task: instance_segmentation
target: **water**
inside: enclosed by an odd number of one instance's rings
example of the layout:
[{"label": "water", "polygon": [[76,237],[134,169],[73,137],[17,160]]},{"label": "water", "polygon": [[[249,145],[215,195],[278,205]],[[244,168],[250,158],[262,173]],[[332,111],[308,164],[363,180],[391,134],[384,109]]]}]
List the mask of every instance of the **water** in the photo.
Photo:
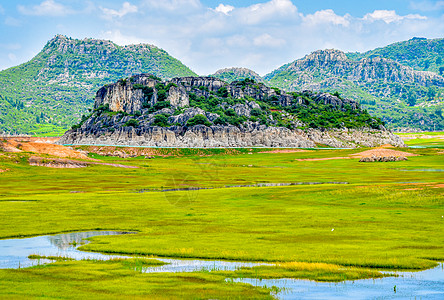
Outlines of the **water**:
[{"label": "water", "polygon": [[424,168],[426,169],[400,169],[400,171],[411,172],[444,172],[444,169]]},{"label": "water", "polygon": [[0,240],[0,269],[9,268],[20,268],[33,266],[39,264],[52,262],[44,259],[42,260],[30,259],[27,257],[34,254],[42,256],[56,256],[67,257],[75,259],[97,259],[104,260],[120,256],[114,255],[108,255],[97,253],[84,252],[77,250],[77,246],[86,243],[85,239],[93,236],[104,235],[113,235],[126,234],[126,232],[108,231],[91,231],[89,232],[78,232],[54,235],[40,236],[25,238],[10,239]]},{"label": "water", "polygon": [[337,283],[317,282],[305,280],[291,279],[272,279],[261,280],[248,278],[244,279],[234,279],[233,282],[241,282],[251,284],[255,286],[270,287],[275,286],[282,290],[275,295],[280,299],[329,299],[333,300],[340,299],[440,299],[444,299],[444,268],[442,262],[438,267],[420,272],[390,272],[397,273],[400,277],[387,277],[379,279],[371,279],[348,281]]},{"label": "water", "polygon": [[153,188],[141,189],[135,190],[136,193],[155,192],[161,192],[182,191],[193,191],[211,189],[235,188],[254,187],[280,187],[284,186],[307,185],[313,185],[332,184],[339,185],[346,184],[350,184],[347,182],[292,182],[288,183],[262,183],[243,185],[227,185],[220,187],[186,187],[182,188],[160,189]]},{"label": "water", "polygon": [[[396,272],[400,277],[388,277],[380,279],[373,279],[349,281],[338,283],[331,283],[292,279],[272,279],[262,280],[245,278],[241,279],[230,279],[230,281],[247,283],[256,286],[278,287],[282,290],[275,295],[280,299],[444,299],[444,267],[442,263],[437,268],[418,272]],[[34,254],[45,256],[61,256],[76,259],[92,259],[105,260],[118,257],[128,258],[129,256],[111,255],[79,251],[77,247],[86,242],[86,238],[99,235],[113,235],[124,234],[128,232],[106,231],[91,231],[33,237],[29,238],[0,240],[0,268],[21,268],[51,262],[47,260],[34,260],[28,259],[29,255]],[[264,263],[242,262],[231,261],[209,260],[155,258],[167,264],[159,266],[143,268],[142,272],[149,273],[209,271],[223,270],[230,271],[245,267],[251,267],[268,264]]]},{"label": "water", "polygon": [[[77,247],[88,242],[84,239],[94,236],[103,235],[111,235],[128,234],[128,232],[106,231],[92,231],[88,232],[79,232],[53,235],[41,236],[19,239],[10,239],[0,240],[0,269],[9,268],[22,268],[51,262],[51,260],[43,259],[29,259],[28,256],[35,254],[42,256],[57,256],[71,258],[78,260],[85,259],[107,260],[115,258],[127,258],[131,256],[112,255],[90,252],[84,252],[77,249]],[[230,271],[238,269],[242,267],[250,267],[267,264],[263,263],[239,262],[234,261],[206,260],[180,259],[159,258],[155,258],[166,263],[164,266],[143,268],[143,272],[147,273],[162,272],[185,272],[204,271],[223,270]]]}]

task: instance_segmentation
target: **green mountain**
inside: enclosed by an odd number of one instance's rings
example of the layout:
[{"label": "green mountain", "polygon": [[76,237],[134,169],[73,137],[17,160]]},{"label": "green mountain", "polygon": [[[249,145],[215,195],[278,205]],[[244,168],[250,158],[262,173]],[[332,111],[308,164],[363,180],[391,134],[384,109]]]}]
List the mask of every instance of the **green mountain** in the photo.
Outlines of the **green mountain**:
[{"label": "green mountain", "polygon": [[223,80],[229,83],[236,81],[240,81],[245,79],[247,78],[252,79],[257,82],[263,82],[263,80],[261,76],[255,72],[249,69],[245,68],[241,68],[233,67],[234,68],[229,68],[221,69],[209,76],[214,77]]},{"label": "green mountain", "polygon": [[82,115],[86,113],[93,102],[93,97],[98,88],[107,83],[138,73],[152,73],[159,77],[166,79],[183,76],[196,76],[196,74],[178,60],[170,56],[166,51],[151,45],[144,44],[119,46],[107,40],[85,39],[81,40],[68,38],[61,35],[57,35],[47,43],[41,52],[28,62],[0,72],[0,132],[11,133],[35,133],[39,134],[62,133],[79,120]]},{"label": "green mountain", "polygon": [[355,60],[359,60],[363,58],[380,57],[391,59],[404,65],[409,66],[416,70],[425,71],[431,71],[444,76],[444,39],[411,38],[410,40],[396,43],[380,48],[375,49],[364,53],[347,53],[348,57]]},{"label": "green mountain", "polygon": [[444,129],[444,122],[442,108],[444,101],[444,78],[435,73],[418,71],[390,59],[378,57],[369,57],[358,60],[348,58],[346,54],[337,50],[320,50],[312,53],[301,59],[285,65],[266,75],[264,79],[271,85],[290,91],[312,90],[330,92],[338,92],[346,97],[360,102],[368,111],[384,120],[391,128],[418,128],[423,130]]}]

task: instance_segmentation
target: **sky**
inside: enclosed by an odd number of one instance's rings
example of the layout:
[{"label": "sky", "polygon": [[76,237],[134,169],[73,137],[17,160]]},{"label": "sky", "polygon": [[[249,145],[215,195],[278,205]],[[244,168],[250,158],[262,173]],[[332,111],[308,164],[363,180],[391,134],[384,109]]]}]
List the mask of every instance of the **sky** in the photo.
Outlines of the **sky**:
[{"label": "sky", "polygon": [[162,48],[200,75],[207,75],[225,67],[247,67],[263,75],[285,64],[301,58],[315,50],[333,48],[348,52],[362,52],[414,37],[444,38],[444,0],[374,0],[370,1],[342,0],[268,0],[259,1],[247,0],[242,1],[222,0],[70,0],[0,0],[0,70],[24,63],[36,55],[50,39],[59,34],[78,39],[88,38],[107,39],[121,45],[147,43]]}]

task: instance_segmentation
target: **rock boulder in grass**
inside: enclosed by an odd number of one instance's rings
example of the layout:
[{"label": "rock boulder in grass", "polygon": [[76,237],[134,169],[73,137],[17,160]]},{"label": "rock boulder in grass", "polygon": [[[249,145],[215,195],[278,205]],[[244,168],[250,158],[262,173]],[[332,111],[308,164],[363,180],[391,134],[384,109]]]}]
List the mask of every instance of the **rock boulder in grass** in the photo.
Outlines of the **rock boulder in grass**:
[{"label": "rock boulder in grass", "polygon": [[[268,87],[251,79],[228,83],[213,77],[181,77],[165,81],[148,74],[140,74],[103,87],[97,91],[93,113],[80,124],[65,133],[58,143],[62,144],[119,145],[157,147],[297,147],[310,148],[320,144],[334,147],[354,148],[362,146],[371,147],[389,144],[400,147],[405,146],[401,139],[383,127],[354,101],[328,94],[305,91],[300,94],[290,94],[280,90]],[[336,112],[335,117],[345,115],[348,124],[362,124],[360,128],[311,128],[310,124],[324,124],[318,121],[325,118],[323,109]],[[187,122],[198,115],[207,120],[198,124]],[[311,120],[309,124],[303,119]]]}]

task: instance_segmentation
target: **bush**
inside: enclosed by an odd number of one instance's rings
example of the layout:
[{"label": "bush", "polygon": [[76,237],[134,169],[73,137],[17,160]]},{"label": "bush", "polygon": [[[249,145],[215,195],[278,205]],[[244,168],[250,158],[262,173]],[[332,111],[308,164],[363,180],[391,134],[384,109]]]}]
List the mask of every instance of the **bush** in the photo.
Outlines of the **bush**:
[{"label": "bush", "polygon": [[170,125],[168,121],[168,118],[169,116],[165,114],[159,114],[154,117],[154,121],[153,124],[154,126],[167,127]]},{"label": "bush", "polygon": [[219,88],[219,89],[216,94],[218,94],[216,95],[223,98],[227,98],[228,96],[228,91],[226,87],[223,87]]},{"label": "bush", "polygon": [[260,116],[264,113],[263,112],[261,109],[255,108],[250,111],[251,116],[259,117]]},{"label": "bush", "polygon": [[160,110],[162,110],[160,109],[167,108],[171,107],[171,103],[168,101],[161,101],[157,102],[153,107],[155,112],[156,111]]},{"label": "bush", "polygon": [[200,125],[211,126],[211,124],[208,120],[207,117],[201,114],[197,114],[192,118],[188,120],[187,125],[187,126],[192,127],[190,126]]},{"label": "bush", "polygon": [[138,120],[134,119],[131,119],[127,121],[124,125],[124,126],[129,127],[137,127],[139,124]]}]

